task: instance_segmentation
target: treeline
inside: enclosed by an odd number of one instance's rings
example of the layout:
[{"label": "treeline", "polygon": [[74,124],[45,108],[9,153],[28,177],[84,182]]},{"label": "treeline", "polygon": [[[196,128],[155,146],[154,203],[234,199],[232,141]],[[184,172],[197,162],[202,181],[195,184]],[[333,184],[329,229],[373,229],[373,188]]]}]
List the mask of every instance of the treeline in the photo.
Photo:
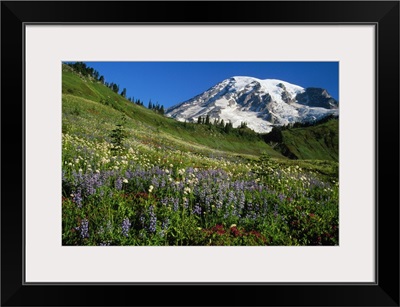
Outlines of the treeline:
[{"label": "treeline", "polygon": [[[105,77],[98,72],[98,71],[93,68],[88,66],[83,62],[76,62],[72,63],[64,63],[73,69],[77,73],[85,77],[88,77],[94,79],[99,82],[106,86],[114,92],[120,95],[125,98],[129,101],[139,106],[144,106],[144,102],[142,100],[138,99],[135,100],[133,96],[131,97],[127,97],[127,89],[123,88],[121,93],[119,85],[113,82],[106,82]],[[148,108],[154,111],[159,114],[164,115],[164,106],[157,103],[156,105],[151,104],[151,100]],[[106,100],[101,102],[105,104],[109,104]]]},{"label": "treeline", "polygon": [[[111,82],[110,83],[105,81],[105,77],[98,72],[98,71],[93,68],[86,65],[86,63],[82,62],[77,62],[73,63],[65,63],[70,67],[74,70],[74,71],[83,76],[92,78],[108,87],[116,93],[120,93],[119,92],[120,89],[118,84]],[[126,88],[125,88],[120,92],[121,96],[126,97]]]},{"label": "treeline", "polygon": [[135,101],[134,97],[128,97],[127,99],[131,102],[136,104],[137,105],[145,107],[144,106],[144,102],[139,99],[136,99]]},{"label": "treeline", "polygon": [[[214,119],[212,122],[209,115],[206,115],[206,117],[198,117],[197,122],[197,124],[210,125],[214,125],[212,126],[218,127],[226,133],[229,133],[233,128],[234,130],[233,125],[230,121],[225,123],[223,119]],[[240,126],[237,128],[242,129],[247,128],[247,124],[246,122],[242,122]]]},{"label": "treeline", "polygon": [[338,117],[338,116],[331,114],[321,119],[317,120],[310,121],[306,122],[298,122],[292,123],[285,125],[281,126],[281,129],[284,130],[292,128],[299,128],[310,127],[322,124],[327,122],[331,120],[332,119],[337,119]]},{"label": "treeline", "polygon": [[266,134],[263,134],[262,137],[263,138],[265,142],[273,142],[280,143],[284,140],[283,139],[282,131],[294,128],[298,128],[311,127],[319,125],[327,122],[334,119],[337,119],[338,117],[334,115],[329,115],[317,121],[308,122],[302,123],[298,122],[280,126],[274,126],[270,132]]},{"label": "treeline", "polygon": [[159,104],[158,102],[155,104],[152,103],[150,99],[148,106],[148,109],[153,110],[155,112],[159,114],[164,115],[165,111],[164,106]]},{"label": "treeline", "polygon": [[102,80],[103,80],[104,83],[104,76],[100,76],[99,72],[93,68],[88,66],[83,62],[77,62],[73,63],[66,63],[66,65],[67,65],[73,69],[76,72],[86,77],[91,77],[99,81]]},{"label": "treeline", "polygon": [[[246,122],[242,122],[240,126],[234,128],[232,122],[226,122],[222,119],[211,119],[209,115],[202,117],[201,116],[197,118],[197,122],[194,123],[196,124],[205,126],[211,131],[222,133],[229,135],[233,135],[241,137],[245,137],[246,139],[255,140],[260,140],[260,135],[248,127]],[[187,122],[183,123],[186,127],[188,126]]]}]

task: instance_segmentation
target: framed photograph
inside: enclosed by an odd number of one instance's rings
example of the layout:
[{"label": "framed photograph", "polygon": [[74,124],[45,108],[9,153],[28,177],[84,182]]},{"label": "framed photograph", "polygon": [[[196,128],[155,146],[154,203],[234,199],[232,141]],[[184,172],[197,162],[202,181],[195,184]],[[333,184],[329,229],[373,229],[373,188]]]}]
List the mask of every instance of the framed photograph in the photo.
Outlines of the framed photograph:
[{"label": "framed photograph", "polygon": [[167,306],[172,305],[279,306],[399,306],[399,1],[257,1],[209,2],[147,1],[33,2],[3,1],[1,5],[2,46],[1,79],[2,158],[1,213],[1,304],[5,306]]}]

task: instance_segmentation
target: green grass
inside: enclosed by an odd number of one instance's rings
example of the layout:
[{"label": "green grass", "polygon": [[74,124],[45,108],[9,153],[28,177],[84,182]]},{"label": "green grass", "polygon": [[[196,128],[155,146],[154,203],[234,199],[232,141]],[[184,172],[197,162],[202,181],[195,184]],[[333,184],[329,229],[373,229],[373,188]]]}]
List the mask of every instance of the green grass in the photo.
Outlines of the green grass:
[{"label": "green grass", "polygon": [[320,160],[339,161],[339,128],[338,119],[332,119],[327,122],[319,125],[303,128],[292,128],[282,131],[283,139],[283,144],[299,159],[309,160],[311,159]]}]

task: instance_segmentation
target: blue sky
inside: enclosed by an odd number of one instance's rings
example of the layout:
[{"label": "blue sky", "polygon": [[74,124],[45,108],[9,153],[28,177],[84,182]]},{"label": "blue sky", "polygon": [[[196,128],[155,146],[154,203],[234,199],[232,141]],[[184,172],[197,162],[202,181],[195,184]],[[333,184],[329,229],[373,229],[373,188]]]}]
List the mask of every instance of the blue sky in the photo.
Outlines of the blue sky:
[{"label": "blue sky", "polygon": [[127,88],[127,96],[142,100],[147,107],[150,98],[153,103],[158,103],[166,108],[187,100],[205,91],[217,83],[233,76],[249,76],[261,79],[278,79],[304,87],[320,87],[326,89],[330,95],[337,99],[339,98],[339,62],[333,62],[85,62],[87,66],[92,67],[105,77],[106,82],[113,82],[119,85],[120,90]]}]

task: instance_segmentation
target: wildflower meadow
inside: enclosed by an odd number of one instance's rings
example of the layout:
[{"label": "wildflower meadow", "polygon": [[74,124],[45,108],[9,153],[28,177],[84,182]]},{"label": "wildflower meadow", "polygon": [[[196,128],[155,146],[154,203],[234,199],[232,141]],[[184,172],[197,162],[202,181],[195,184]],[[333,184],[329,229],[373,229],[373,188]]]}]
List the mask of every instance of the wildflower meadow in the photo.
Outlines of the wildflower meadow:
[{"label": "wildflower meadow", "polygon": [[333,161],[315,160],[290,160],[274,150],[261,139],[250,132],[232,130],[229,134],[210,125],[180,123],[127,100],[98,81],[80,75],[63,65],[62,170],[62,245],[116,246],[274,246],[339,245],[339,196],[338,163]]},{"label": "wildflower meadow", "polygon": [[338,244],[338,182],[325,180],[316,172],[306,171],[297,165],[283,165],[271,160],[267,155],[253,161],[230,159],[212,158],[181,151],[174,151],[158,145],[153,146],[134,142],[116,150],[112,142],[91,140],[63,133],[62,205],[63,209],[63,244],[68,245],[333,245]]}]

